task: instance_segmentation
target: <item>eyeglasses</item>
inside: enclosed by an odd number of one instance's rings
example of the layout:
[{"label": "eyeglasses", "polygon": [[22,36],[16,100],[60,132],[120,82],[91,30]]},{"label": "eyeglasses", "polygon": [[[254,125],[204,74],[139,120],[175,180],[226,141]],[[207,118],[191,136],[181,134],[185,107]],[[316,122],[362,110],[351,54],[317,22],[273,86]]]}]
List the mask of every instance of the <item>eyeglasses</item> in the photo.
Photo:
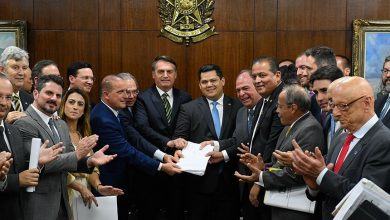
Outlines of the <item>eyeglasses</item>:
[{"label": "eyeglasses", "polygon": [[387,69],[385,68],[380,71],[384,74],[386,74],[390,73],[390,69]]},{"label": "eyeglasses", "polygon": [[132,95],[135,96],[139,94],[139,90],[135,90],[131,91],[132,90],[126,90],[126,92],[128,95]]},{"label": "eyeglasses", "polygon": [[357,101],[367,96],[362,96],[348,103],[335,104],[333,101],[329,100],[328,105],[331,109],[334,109],[336,107],[341,111],[347,111],[349,109],[350,105],[351,105]]},{"label": "eyeglasses", "polygon": [[288,108],[292,106],[294,104],[285,104],[285,105],[277,103],[276,106],[276,107],[280,109],[284,106],[286,106]]}]

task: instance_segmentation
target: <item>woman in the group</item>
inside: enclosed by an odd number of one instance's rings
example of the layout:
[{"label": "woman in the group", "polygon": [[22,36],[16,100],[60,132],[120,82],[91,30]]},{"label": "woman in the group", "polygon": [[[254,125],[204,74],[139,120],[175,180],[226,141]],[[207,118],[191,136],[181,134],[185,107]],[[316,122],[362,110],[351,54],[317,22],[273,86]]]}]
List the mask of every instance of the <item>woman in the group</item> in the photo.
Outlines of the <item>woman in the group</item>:
[{"label": "woman in the group", "polygon": [[[69,128],[69,132],[73,146],[76,148],[82,138],[91,135],[91,129],[89,121],[90,110],[89,109],[89,98],[85,92],[78,88],[70,88],[65,94],[60,105],[59,114],[60,118],[66,121]],[[99,193],[104,196],[113,195],[123,195],[123,190],[109,186],[102,185],[99,178],[99,171],[96,167],[91,174],[79,173],[69,173],[68,178],[68,188],[69,200],[71,207],[74,200],[79,196],[81,196],[85,204],[91,206],[92,201],[97,205],[96,199],[91,191],[91,186]]]}]

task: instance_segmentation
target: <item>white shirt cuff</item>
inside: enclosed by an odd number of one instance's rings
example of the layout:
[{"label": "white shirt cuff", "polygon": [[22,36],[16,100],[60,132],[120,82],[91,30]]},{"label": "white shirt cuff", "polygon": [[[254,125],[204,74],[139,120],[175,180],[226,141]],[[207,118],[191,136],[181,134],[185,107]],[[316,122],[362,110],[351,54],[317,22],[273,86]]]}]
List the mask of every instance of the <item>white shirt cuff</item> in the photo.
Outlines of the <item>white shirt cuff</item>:
[{"label": "white shirt cuff", "polygon": [[161,171],[162,165],[164,165],[160,162],[157,170],[160,171]]},{"label": "white shirt cuff", "polygon": [[227,150],[223,150],[222,152],[224,159],[224,160],[226,163],[229,162],[230,159],[226,151]]},{"label": "white shirt cuff", "polygon": [[158,159],[159,161],[164,162],[164,159],[165,153],[158,149],[157,149],[154,154],[153,157],[154,159]]},{"label": "white shirt cuff", "polygon": [[264,187],[263,174],[262,176],[263,172],[264,171],[260,171],[259,178],[258,186],[259,185],[261,186]]},{"label": "white shirt cuff", "polygon": [[311,196],[316,197],[318,195],[319,191],[320,190],[313,190],[309,187],[307,187],[308,191]]},{"label": "white shirt cuff", "polygon": [[324,176],[328,170],[326,167],[321,171],[321,172],[316,179],[316,182],[319,187],[321,183]]},{"label": "white shirt cuff", "polygon": [[212,141],[214,142],[213,146],[214,145],[213,151],[215,151],[219,152],[220,148],[219,142],[217,141]]},{"label": "white shirt cuff", "polygon": [[259,182],[254,182],[254,184],[261,186]]}]

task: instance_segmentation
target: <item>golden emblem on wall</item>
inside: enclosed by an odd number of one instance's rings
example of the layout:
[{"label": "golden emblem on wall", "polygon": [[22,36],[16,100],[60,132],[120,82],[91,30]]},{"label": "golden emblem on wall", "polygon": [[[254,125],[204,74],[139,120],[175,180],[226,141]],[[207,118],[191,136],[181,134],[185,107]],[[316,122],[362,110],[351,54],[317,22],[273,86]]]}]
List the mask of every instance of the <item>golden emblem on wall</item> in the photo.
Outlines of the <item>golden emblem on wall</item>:
[{"label": "golden emblem on wall", "polygon": [[165,25],[161,30],[161,35],[175,42],[180,43],[184,42],[188,46],[190,42],[198,42],[218,33],[214,31],[215,27],[208,24],[214,20],[211,18],[214,8],[214,0],[160,0],[160,17]]}]

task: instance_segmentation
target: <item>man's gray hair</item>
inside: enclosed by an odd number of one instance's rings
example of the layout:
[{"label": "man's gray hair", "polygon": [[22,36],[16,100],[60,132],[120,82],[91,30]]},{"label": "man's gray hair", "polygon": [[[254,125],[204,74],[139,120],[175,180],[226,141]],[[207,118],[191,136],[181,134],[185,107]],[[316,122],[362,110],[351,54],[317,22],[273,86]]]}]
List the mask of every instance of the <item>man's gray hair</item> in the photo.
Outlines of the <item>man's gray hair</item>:
[{"label": "man's gray hair", "polygon": [[116,76],[124,80],[135,80],[133,81],[137,84],[136,85],[138,89],[138,83],[135,77],[135,76],[128,72],[121,72],[123,73],[118,73]]},{"label": "man's gray hair", "polygon": [[23,59],[24,58],[27,60],[29,60],[29,56],[27,52],[24,50],[18,47],[14,46],[8,46],[3,52],[0,57],[0,66],[6,67],[8,60],[13,59],[16,61],[19,61]]},{"label": "man's gray hair", "polygon": [[296,104],[298,107],[302,112],[306,112],[310,110],[311,107],[310,98],[308,94],[303,87],[302,87],[298,85],[287,85],[289,86],[285,86],[283,90],[286,92],[286,103],[290,105],[291,104]]}]

